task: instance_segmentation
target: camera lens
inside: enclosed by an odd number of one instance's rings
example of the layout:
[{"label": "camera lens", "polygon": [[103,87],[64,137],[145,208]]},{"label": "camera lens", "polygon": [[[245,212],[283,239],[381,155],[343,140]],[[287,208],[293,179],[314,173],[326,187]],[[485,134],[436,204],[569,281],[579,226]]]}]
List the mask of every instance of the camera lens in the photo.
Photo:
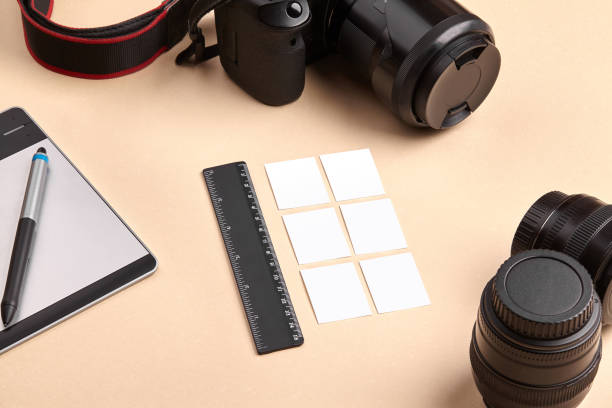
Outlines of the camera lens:
[{"label": "camera lens", "polygon": [[549,249],[563,252],[575,258],[587,268],[594,282],[596,290],[603,303],[603,320],[604,324],[612,323],[612,247],[612,205],[608,205],[596,198],[583,194],[568,195],[555,191],[544,195],[533,204],[521,221],[513,239],[511,253],[515,254],[528,249]]},{"label": "camera lens", "polygon": [[440,129],[454,126],[469,116],[484,100],[493,86],[499,73],[501,58],[499,52],[495,46],[492,31],[486,23],[452,0],[339,0],[335,7],[330,8],[328,35],[328,42],[336,44],[336,49],[350,59],[355,67],[370,81],[376,93],[393,112],[408,123]]},{"label": "camera lens", "polygon": [[474,379],[486,405],[491,408],[517,408],[536,407],[567,408],[576,407],[587,394],[597,371],[601,357],[601,306],[588,273],[583,266],[570,256],[557,252],[545,250],[524,251],[506,261],[483,291],[470,347],[470,357]]}]

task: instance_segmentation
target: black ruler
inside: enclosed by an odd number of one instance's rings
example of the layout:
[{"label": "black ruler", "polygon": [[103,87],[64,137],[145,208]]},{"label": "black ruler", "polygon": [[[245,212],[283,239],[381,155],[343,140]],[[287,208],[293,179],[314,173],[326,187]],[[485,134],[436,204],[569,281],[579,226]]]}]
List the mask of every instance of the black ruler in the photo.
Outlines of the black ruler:
[{"label": "black ruler", "polygon": [[263,216],[246,163],[238,162],[205,169],[204,176],[238,288],[258,353],[263,354],[303,344],[303,337]]}]

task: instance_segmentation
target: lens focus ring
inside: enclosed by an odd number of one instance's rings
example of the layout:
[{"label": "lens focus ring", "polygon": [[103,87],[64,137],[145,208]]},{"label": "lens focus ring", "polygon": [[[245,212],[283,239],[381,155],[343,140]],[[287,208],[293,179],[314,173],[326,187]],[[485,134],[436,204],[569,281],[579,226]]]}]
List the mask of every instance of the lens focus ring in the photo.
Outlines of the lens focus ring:
[{"label": "lens focus ring", "polygon": [[[594,210],[588,210],[584,214],[584,201],[592,202],[593,198],[583,194],[570,195],[560,206],[559,206],[550,218],[554,220],[549,227],[543,226],[541,234],[542,238],[532,244],[534,248],[560,250],[563,248],[558,246],[559,239],[563,239],[560,235],[565,227],[574,220],[586,217]],[[545,224],[549,224],[552,220],[548,220]]]},{"label": "lens focus ring", "polygon": [[[564,404],[572,400],[589,389],[597,373],[601,355],[600,351],[590,368],[588,374],[572,382],[544,388],[530,387],[519,384],[499,375],[484,362],[479,355],[476,344],[472,342],[470,349],[470,359],[475,380],[479,389],[483,395],[495,395],[495,399],[502,399],[506,402],[510,401],[516,404],[538,407],[555,406]],[[495,404],[491,400],[486,403]],[[599,346],[601,349],[601,340]]]},{"label": "lens focus ring", "polygon": [[568,242],[564,250],[565,253],[579,260],[581,257],[584,251],[593,238],[608,222],[612,221],[612,204],[599,209],[589,216],[576,230]]},{"label": "lens focus ring", "polygon": [[521,221],[514,237],[511,252],[514,255],[520,252],[531,249],[539,235],[542,227],[553,211],[567,199],[568,195],[558,191],[553,191],[543,196],[531,206]]},{"label": "lens focus ring", "polygon": [[483,316],[480,312],[478,315],[478,327],[482,330],[484,335],[491,344],[499,353],[512,356],[512,358],[522,361],[528,364],[538,363],[539,364],[555,364],[573,359],[583,354],[593,347],[594,343],[599,341],[601,328],[599,326],[597,335],[591,337],[585,342],[576,347],[559,352],[549,353],[540,353],[533,351],[528,351],[514,347],[500,338],[498,334],[494,333],[485,320]]}]

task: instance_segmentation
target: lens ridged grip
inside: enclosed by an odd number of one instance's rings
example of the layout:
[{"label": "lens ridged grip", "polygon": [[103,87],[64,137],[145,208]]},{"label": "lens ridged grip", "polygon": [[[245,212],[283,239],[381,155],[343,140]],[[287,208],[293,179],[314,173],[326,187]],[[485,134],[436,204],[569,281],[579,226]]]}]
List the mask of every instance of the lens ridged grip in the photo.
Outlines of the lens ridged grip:
[{"label": "lens ridged grip", "polygon": [[[550,406],[559,406],[572,400],[589,389],[597,373],[601,357],[600,351],[590,368],[578,380],[571,383],[548,387],[528,387],[514,382],[498,374],[483,361],[473,341],[470,345],[470,359],[475,380],[479,389],[482,394],[512,402],[521,406],[545,407]],[[493,405],[497,401],[484,401]]]},{"label": "lens ridged grip", "polygon": [[562,204],[569,196],[559,191],[553,191],[546,194],[536,201],[529,209],[521,221],[518,227],[514,237],[510,254],[514,255],[527,250],[532,249],[534,243],[542,227],[552,212]]},{"label": "lens ridged grip", "polygon": [[597,234],[602,227],[612,220],[612,205],[608,205],[600,208],[584,220],[572,235],[567,244],[564,250],[564,252],[576,259],[580,260],[581,256],[593,237]]},{"label": "lens ridged grip", "polygon": [[486,322],[482,313],[478,313],[477,329],[480,329],[487,340],[496,351],[504,355],[510,356],[514,360],[519,361],[525,364],[537,364],[543,367],[548,366],[556,366],[560,363],[572,360],[579,357],[593,347],[596,342],[600,341],[601,325],[598,326],[597,335],[590,336],[588,340],[576,347],[570,348],[560,352],[544,353],[518,348],[503,340],[496,334],[492,330]]},{"label": "lens ridged grip", "polygon": [[508,327],[516,332],[529,337],[540,339],[552,339],[564,337],[573,334],[582,328],[591,316],[593,309],[593,296],[589,302],[588,306],[576,315],[563,321],[552,323],[545,323],[533,321],[520,316],[505,306],[503,302],[498,296],[494,288],[494,294],[493,303],[496,314],[504,323]]},{"label": "lens ridged grip", "polygon": [[[553,249],[560,250],[563,248],[553,248],[553,243],[559,238],[559,234],[569,221],[582,218],[583,220],[600,206],[604,205],[593,197],[583,194],[576,194],[568,197],[557,209],[555,219],[553,223],[545,222],[551,226],[546,226],[547,230],[536,247],[543,249]],[[587,210],[585,210],[585,202],[591,204]]]},{"label": "lens ridged grip", "polygon": [[[587,323],[593,312],[595,294],[591,280],[586,269],[575,260],[567,255],[558,252],[546,250],[531,250],[512,257],[501,266],[492,286],[492,302],[495,313],[506,326],[515,332],[528,337],[539,339],[554,339],[568,336],[580,330]],[[539,273],[542,278],[541,285],[545,290],[547,283],[554,279],[564,279],[560,282],[561,287],[573,285],[575,290],[580,290],[581,294],[575,304],[568,306],[561,306],[562,300],[553,300],[560,304],[552,306],[554,310],[562,310],[562,312],[552,314],[541,311],[526,312],[531,309],[514,300],[509,287],[513,279],[523,279],[518,275],[527,276],[534,273],[533,286],[540,286],[534,274]],[[555,299],[555,294],[543,294],[542,298],[547,295],[549,299]],[[501,281],[503,288],[497,287]],[[561,274],[560,268],[564,268]],[[528,299],[522,302],[532,301]]]}]

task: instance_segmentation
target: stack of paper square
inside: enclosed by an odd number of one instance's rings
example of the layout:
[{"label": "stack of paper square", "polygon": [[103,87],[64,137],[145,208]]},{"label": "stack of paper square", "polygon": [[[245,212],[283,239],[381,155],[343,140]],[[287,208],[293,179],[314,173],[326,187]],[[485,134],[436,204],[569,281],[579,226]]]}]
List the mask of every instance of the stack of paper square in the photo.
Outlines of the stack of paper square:
[{"label": "stack of paper square", "polygon": [[[323,206],[323,208],[283,215],[283,219],[297,259],[300,265],[346,258],[340,263],[301,269],[301,273],[318,321],[322,323],[369,315],[371,311],[354,261],[358,261],[377,311],[382,313],[406,309],[429,304],[429,299],[412,255],[406,252],[373,258],[361,259],[365,255],[407,249],[407,243],[390,198],[380,198],[367,201],[362,199],[384,195],[385,191],[369,148],[355,151],[323,155],[319,158],[336,201],[358,200],[354,202],[336,205],[332,202],[318,163],[314,157],[296,160],[266,164],[266,169],[279,210],[286,210],[309,206]],[[345,229],[352,245],[351,251]]]}]

